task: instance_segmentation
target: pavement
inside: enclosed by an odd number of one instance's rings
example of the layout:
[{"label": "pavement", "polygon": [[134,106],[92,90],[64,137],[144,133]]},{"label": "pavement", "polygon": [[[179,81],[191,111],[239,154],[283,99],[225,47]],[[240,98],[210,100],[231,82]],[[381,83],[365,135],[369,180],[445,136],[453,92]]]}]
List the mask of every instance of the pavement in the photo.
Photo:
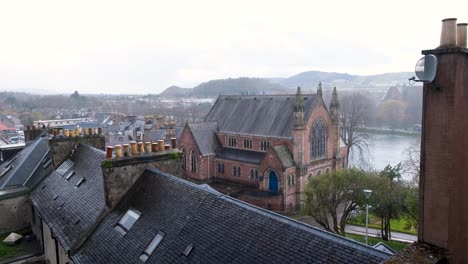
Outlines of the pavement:
[{"label": "pavement", "polygon": [[[391,234],[391,240],[403,242],[410,243],[417,241],[417,237],[418,236],[409,234],[392,231]],[[347,224],[345,232],[348,233],[361,235],[365,235],[366,231],[366,227],[356,226]],[[380,231],[379,229],[369,228],[368,231],[368,236],[371,237],[380,237]]]}]

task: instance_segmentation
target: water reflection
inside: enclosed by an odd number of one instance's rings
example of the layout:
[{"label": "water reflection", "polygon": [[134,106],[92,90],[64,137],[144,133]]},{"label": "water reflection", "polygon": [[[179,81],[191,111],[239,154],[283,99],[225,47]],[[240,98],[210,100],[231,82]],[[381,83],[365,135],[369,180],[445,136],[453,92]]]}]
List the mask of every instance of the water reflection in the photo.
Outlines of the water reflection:
[{"label": "water reflection", "polygon": [[[363,167],[372,167],[377,170],[382,170],[385,166],[389,164],[393,166],[400,162],[402,162],[408,158],[405,152],[409,146],[420,143],[420,135],[395,135],[373,134],[373,144],[370,146],[368,155],[365,155],[366,163],[368,164],[362,164],[359,160],[358,155],[351,153],[349,162],[350,166]],[[403,175],[403,179],[410,179],[411,175]]]}]

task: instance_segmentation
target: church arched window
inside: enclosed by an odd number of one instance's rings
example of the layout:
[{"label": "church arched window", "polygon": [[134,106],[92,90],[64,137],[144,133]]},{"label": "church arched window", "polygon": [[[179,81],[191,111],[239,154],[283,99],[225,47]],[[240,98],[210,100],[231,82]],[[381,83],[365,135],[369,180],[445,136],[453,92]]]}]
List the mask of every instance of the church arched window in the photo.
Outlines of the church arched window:
[{"label": "church arched window", "polygon": [[313,124],[312,126],[310,144],[311,142],[311,159],[316,159],[321,157],[326,156],[327,150],[327,128],[325,122],[321,119],[317,119]]},{"label": "church arched window", "polygon": [[191,159],[191,172],[196,172],[196,168],[197,164],[196,163],[196,158],[195,153],[192,149],[190,157]]}]

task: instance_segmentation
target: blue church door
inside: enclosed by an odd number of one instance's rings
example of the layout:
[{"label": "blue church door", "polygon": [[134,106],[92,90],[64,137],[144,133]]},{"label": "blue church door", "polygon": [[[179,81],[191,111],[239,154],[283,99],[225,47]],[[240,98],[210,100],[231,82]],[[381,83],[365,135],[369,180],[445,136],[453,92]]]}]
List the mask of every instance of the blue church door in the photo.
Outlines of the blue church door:
[{"label": "blue church door", "polygon": [[277,193],[278,191],[278,178],[275,172],[273,171],[271,171],[269,175],[269,191],[273,193]]}]

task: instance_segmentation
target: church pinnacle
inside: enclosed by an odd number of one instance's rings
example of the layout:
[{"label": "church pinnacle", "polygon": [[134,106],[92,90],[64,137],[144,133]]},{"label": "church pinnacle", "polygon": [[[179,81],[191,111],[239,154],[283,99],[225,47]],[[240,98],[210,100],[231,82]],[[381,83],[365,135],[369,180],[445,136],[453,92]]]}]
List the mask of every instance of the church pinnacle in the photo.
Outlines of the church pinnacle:
[{"label": "church pinnacle", "polygon": [[319,84],[317,88],[317,95],[321,97],[322,97],[322,84],[320,81]]}]

